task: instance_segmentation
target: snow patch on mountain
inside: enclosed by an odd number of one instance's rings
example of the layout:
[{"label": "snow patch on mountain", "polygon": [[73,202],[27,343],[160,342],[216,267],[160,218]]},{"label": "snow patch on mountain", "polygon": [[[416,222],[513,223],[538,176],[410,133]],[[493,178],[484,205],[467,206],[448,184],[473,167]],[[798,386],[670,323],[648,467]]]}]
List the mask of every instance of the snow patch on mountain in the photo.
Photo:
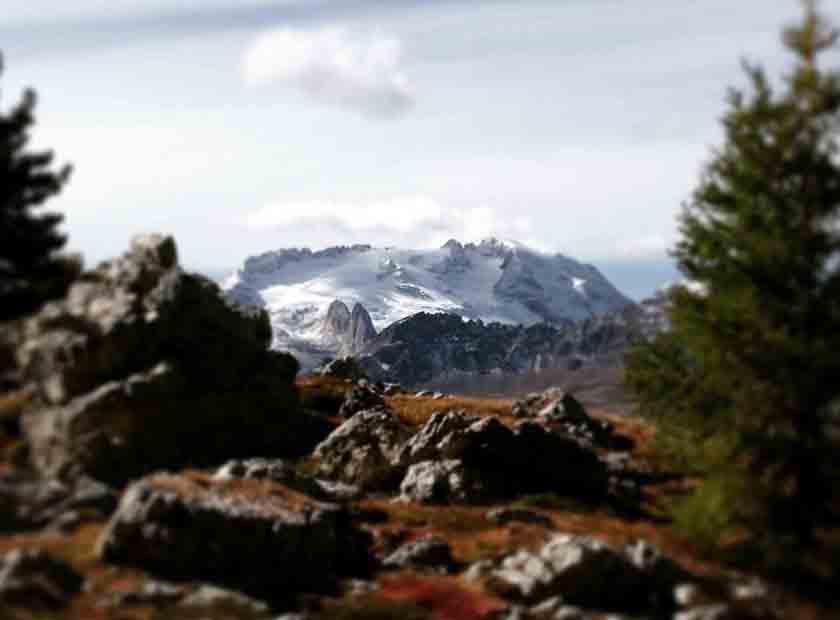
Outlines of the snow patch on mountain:
[{"label": "snow patch on mountain", "polygon": [[[223,283],[228,295],[237,302],[262,306],[268,310],[274,330],[274,347],[296,353],[305,368],[317,364],[324,357],[359,347],[361,342],[394,322],[420,312],[450,312],[468,319],[526,325],[581,320],[620,309],[631,303],[596,268],[560,254],[546,254],[519,243],[491,238],[476,244],[450,240],[439,249],[417,250],[361,245],[334,247],[319,251],[304,249],[282,249],[252,257]],[[347,313],[355,315],[358,304],[357,336],[336,336],[336,322],[344,324]]]}]

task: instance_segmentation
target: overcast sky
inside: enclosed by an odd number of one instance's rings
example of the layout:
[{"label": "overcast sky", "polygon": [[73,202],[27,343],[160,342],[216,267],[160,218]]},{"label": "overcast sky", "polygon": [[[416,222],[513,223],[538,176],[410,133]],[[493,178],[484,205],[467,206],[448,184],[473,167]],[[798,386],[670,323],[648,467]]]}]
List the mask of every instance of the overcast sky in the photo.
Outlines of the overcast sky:
[{"label": "overcast sky", "polygon": [[[124,250],[131,235],[147,230],[175,233],[185,265],[217,273],[233,268],[247,256],[273,248],[361,243],[422,247],[438,245],[452,237],[468,242],[492,235],[517,240],[597,264],[625,291],[638,297],[673,276],[665,254],[676,238],[675,216],[690,193],[711,147],[720,142],[719,118],[727,85],[743,82],[739,58],[759,60],[776,75],[791,66],[779,43],[780,28],[800,14],[796,0],[379,0],[1,0],[0,43],[7,66],[1,82],[4,107],[31,84],[40,95],[37,141],[77,167],[67,191],[50,204],[65,213],[71,248],[82,251],[88,265]],[[840,24],[840,2],[825,1],[822,8]]]}]

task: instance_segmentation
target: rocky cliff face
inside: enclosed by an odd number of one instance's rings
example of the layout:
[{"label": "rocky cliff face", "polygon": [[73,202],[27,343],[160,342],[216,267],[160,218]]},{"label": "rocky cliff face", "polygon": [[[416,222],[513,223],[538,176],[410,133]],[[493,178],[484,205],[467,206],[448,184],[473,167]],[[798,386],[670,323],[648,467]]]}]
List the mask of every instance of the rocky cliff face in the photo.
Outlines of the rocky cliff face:
[{"label": "rocky cliff face", "polygon": [[355,304],[351,312],[341,300],[335,300],[330,305],[323,323],[321,334],[321,345],[324,357],[335,355],[341,357],[357,355],[367,343],[376,337],[377,333],[370,316],[366,309],[359,303]]},{"label": "rocky cliff face", "polygon": [[[559,325],[568,320],[580,321],[623,308],[631,303],[594,267],[559,254],[546,254],[517,243],[488,239],[481,242],[464,244],[452,239],[437,250],[412,250],[396,248],[375,248],[365,245],[331,248],[316,252],[306,249],[279,250],[248,259],[243,266],[224,283],[228,297],[238,302],[265,308],[270,315],[273,331],[273,348],[293,352],[305,370],[319,364],[324,357],[356,352],[373,333],[413,314],[451,312],[472,320],[529,325],[546,322]],[[358,313],[355,325],[344,326]]]}]

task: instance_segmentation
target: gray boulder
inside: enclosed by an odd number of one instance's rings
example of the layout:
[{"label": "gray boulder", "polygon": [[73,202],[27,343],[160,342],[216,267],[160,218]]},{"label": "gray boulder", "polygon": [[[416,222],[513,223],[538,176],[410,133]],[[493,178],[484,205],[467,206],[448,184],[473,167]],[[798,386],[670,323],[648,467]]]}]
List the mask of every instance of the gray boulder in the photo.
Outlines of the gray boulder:
[{"label": "gray boulder", "polygon": [[[600,498],[606,493],[608,481],[605,468],[595,454],[567,437],[555,433],[534,422],[522,421],[512,430],[503,425],[497,418],[468,416],[459,411],[437,412],[406,444],[400,452],[398,460],[401,465],[408,466],[424,462],[458,461],[456,480],[482,480],[474,490],[481,492],[470,501],[501,499],[527,493],[554,492],[570,495]],[[447,468],[426,466],[414,472],[414,477],[407,486],[413,491],[407,495],[429,497],[428,493],[413,490],[428,487],[434,478],[437,490],[445,488],[444,480],[448,479]],[[464,495],[459,489],[450,496],[440,494],[449,501]],[[462,490],[473,489],[473,484],[467,484]],[[486,493],[493,491],[496,496],[488,497]]]},{"label": "gray boulder", "polygon": [[81,591],[85,579],[65,562],[55,558],[42,549],[30,548],[20,548],[7,552],[0,560],[0,610],[6,605],[13,607],[21,607],[39,609],[55,609],[65,606],[75,594]]},{"label": "gray boulder", "polygon": [[408,429],[388,411],[380,409],[359,412],[332,432],[327,438],[316,447],[313,455],[320,461],[319,473],[325,477],[358,486],[366,490],[382,490],[395,487],[406,469],[397,460],[401,449],[410,436]]},{"label": "gray boulder", "polygon": [[29,472],[17,470],[11,470],[0,473],[0,533],[36,529],[62,519],[66,515],[75,515],[76,520],[107,518],[117,506],[117,494],[105,485],[87,477],[65,482],[38,477]]},{"label": "gray boulder", "polygon": [[520,551],[504,558],[496,570],[488,577],[488,585],[497,592],[533,604],[558,595],[566,603],[588,608],[622,611],[637,611],[651,609],[669,609],[673,607],[672,591],[675,583],[669,578],[665,578],[659,567],[663,559],[653,562],[639,561],[637,547],[624,550],[615,548],[594,538],[562,534],[554,537],[539,552]]},{"label": "gray boulder", "polygon": [[173,579],[201,580],[237,589],[255,597],[270,599],[278,604],[287,603],[287,596],[297,592],[329,592],[338,575],[365,574],[368,568],[367,548],[369,537],[353,527],[349,514],[340,506],[316,501],[267,481],[251,482],[256,486],[252,492],[242,491],[242,483],[200,482],[181,476],[157,474],[132,484],[123,495],[120,505],[98,542],[98,554],[104,561],[140,567],[152,573]]},{"label": "gray boulder", "polygon": [[401,546],[388,556],[383,562],[383,566],[387,568],[404,568],[408,567],[438,569],[446,572],[452,569],[455,563],[450,547],[445,539],[435,536],[426,536],[411,541]]},{"label": "gray boulder", "polygon": [[49,303],[20,325],[16,358],[23,380],[35,389],[39,405],[21,420],[34,467],[47,476],[71,477],[85,474],[116,485],[155,469],[216,463],[226,458],[263,453],[280,454],[305,453],[326,433],[322,423],[296,413],[297,395],[293,383],[298,367],[291,355],[270,351],[271,330],[265,310],[237,306],[226,300],[216,284],[201,276],[185,273],[177,266],[177,252],[172,237],[152,235],[135,238],[125,256],[103,263],[72,285],[64,299]]},{"label": "gray boulder", "polygon": [[230,613],[237,612],[247,617],[268,615],[269,606],[264,602],[248,596],[242,593],[212,585],[204,584],[181,600],[178,607],[199,611],[204,609],[206,613],[217,614],[221,609]]},{"label": "gray boulder", "polygon": [[728,606],[724,604],[716,604],[697,607],[676,613],[673,618],[675,620],[738,620],[740,616],[736,613]]},{"label": "gray boulder", "polygon": [[356,487],[338,482],[322,480],[301,474],[290,461],[277,459],[253,458],[245,460],[230,460],[215,471],[213,478],[220,481],[241,480],[268,480],[279,483],[319,500],[328,501],[345,501],[359,498],[360,490]]},{"label": "gray boulder", "polygon": [[497,479],[484,476],[480,470],[466,466],[461,460],[442,460],[438,461],[423,461],[410,466],[400,486],[400,498],[404,501],[439,504],[456,503],[479,504],[491,501],[502,493]]},{"label": "gray boulder", "polygon": [[368,409],[385,408],[385,401],[382,395],[365,379],[360,379],[346,395],[344,400],[339,410],[339,416],[349,418],[361,411]]}]

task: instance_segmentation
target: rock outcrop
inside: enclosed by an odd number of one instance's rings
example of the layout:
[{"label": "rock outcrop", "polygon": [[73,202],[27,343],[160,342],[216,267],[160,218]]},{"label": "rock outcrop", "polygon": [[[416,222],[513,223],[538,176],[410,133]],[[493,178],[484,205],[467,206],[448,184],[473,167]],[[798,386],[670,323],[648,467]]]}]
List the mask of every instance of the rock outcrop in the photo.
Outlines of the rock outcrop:
[{"label": "rock outcrop", "polygon": [[[673,589],[683,573],[679,567],[648,545],[644,557],[640,557],[636,548],[618,549],[593,538],[561,534],[555,536],[537,552],[519,551],[504,558],[489,575],[488,586],[505,595],[533,604],[558,596],[562,597],[563,602],[588,608],[627,611],[667,610],[674,607]],[[645,559],[648,555],[656,557],[655,561]]]},{"label": "rock outcrop", "polygon": [[550,388],[540,393],[533,393],[513,403],[511,413],[514,417],[536,419],[548,424],[552,429],[565,435],[588,447],[595,447],[618,451],[630,450],[634,446],[631,439],[615,434],[613,426],[609,422],[592,418],[581,403],[573,395],[558,388]]},{"label": "rock outcrop", "polygon": [[85,579],[65,562],[54,557],[42,549],[34,548],[17,548],[0,557],[0,613],[11,607],[21,607],[33,609],[56,609],[65,606],[71,597],[80,591]]},{"label": "rock outcrop", "polygon": [[368,570],[367,535],[353,528],[348,512],[336,505],[316,501],[269,481],[202,481],[180,476],[157,474],[134,483],[128,488],[98,545],[99,555],[108,562],[142,567],[154,573],[176,579],[204,580],[235,588],[280,605],[287,603],[289,596],[299,592],[330,592],[338,575],[363,575]]},{"label": "rock outcrop", "polygon": [[72,285],[64,299],[49,303],[21,324],[16,358],[23,380],[35,389],[40,406],[25,415],[22,422],[34,466],[45,475],[66,477],[86,474],[107,482],[120,483],[154,469],[218,462],[230,457],[306,452],[321,437],[321,424],[296,412],[297,395],[293,383],[298,366],[292,356],[268,350],[272,332],[265,311],[229,303],[215,284],[202,276],[186,273],[178,267],[175,241],[170,237],[152,235],[135,238],[127,254],[103,263]]},{"label": "rock outcrop", "polygon": [[21,531],[38,529],[74,514],[97,518],[104,518],[110,515],[117,505],[117,494],[101,482],[84,477],[65,482],[53,479],[46,479],[34,476],[29,472],[12,470],[0,473],[0,532]]},{"label": "rock outcrop", "polygon": [[524,494],[550,491],[562,494],[593,498],[603,497],[607,487],[606,469],[594,454],[568,438],[551,432],[535,422],[520,422],[512,431],[493,417],[479,418],[452,411],[437,413],[408,441],[399,453],[398,463],[409,469],[401,488],[403,498],[423,502],[463,502],[476,503]]},{"label": "rock outcrop", "polygon": [[358,486],[365,490],[379,490],[391,488],[398,484],[406,468],[399,463],[399,453],[410,434],[407,428],[389,412],[383,409],[360,411],[332,432],[327,438],[316,447],[314,454],[319,461],[319,473],[327,477]]},{"label": "rock outcrop", "polygon": [[360,379],[347,394],[339,410],[339,415],[348,419],[360,411],[368,409],[385,408],[385,403],[384,396],[365,379]]}]

